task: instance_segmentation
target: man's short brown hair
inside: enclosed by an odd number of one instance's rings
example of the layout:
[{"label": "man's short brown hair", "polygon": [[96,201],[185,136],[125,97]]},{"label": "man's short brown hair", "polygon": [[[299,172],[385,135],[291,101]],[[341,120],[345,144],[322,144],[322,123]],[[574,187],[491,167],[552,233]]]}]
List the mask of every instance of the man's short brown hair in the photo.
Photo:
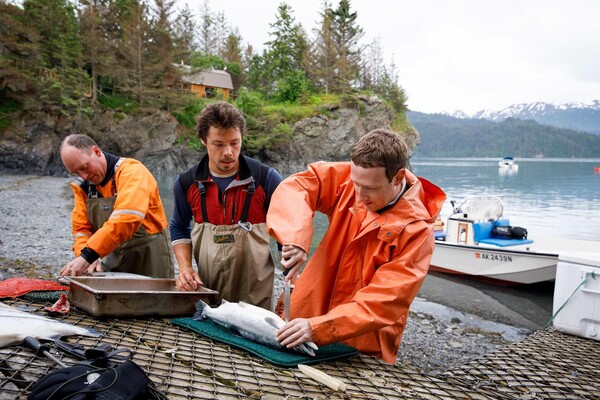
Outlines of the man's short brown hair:
[{"label": "man's short brown hair", "polygon": [[376,129],[361,137],[354,146],[351,155],[351,160],[356,165],[365,168],[384,167],[386,175],[390,182],[401,169],[408,167],[410,151],[404,140],[397,134],[393,132],[381,129]]},{"label": "man's short brown hair", "polygon": [[209,129],[211,126],[218,129],[224,129],[239,128],[242,137],[244,136],[246,128],[246,122],[241,112],[235,107],[229,103],[224,101],[222,101],[206,105],[198,116],[197,121],[196,129],[198,137],[203,140],[207,138]]}]

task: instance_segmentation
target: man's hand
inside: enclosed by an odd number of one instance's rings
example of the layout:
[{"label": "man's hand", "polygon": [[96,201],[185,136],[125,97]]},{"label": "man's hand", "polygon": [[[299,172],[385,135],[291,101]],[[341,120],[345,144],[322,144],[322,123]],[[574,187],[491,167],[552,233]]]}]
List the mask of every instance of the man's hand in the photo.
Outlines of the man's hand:
[{"label": "man's hand", "polygon": [[313,340],[312,335],[312,329],[308,320],[303,318],[297,318],[284,325],[277,333],[277,341],[283,346],[290,349],[295,347],[303,343],[308,342]]},{"label": "man's hand", "polygon": [[200,278],[197,272],[191,268],[187,269],[181,270],[176,280],[176,285],[179,290],[186,291],[195,291],[199,286],[203,286],[203,283]]},{"label": "man's hand", "polygon": [[90,266],[90,264],[83,257],[79,256],[68,263],[61,269],[60,274],[62,276],[79,276],[86,272]]},{"label": "man's hand", "polygon": [[89,275],[93,275],[95,271],[96,272],[103,272],[104,270],[101,264],[101,259],[98,259],[90,265],[87,269],[86,273]]},{"label": "man's hand", "polygon": [[304,250],[299,247],[292,245],[283,245],[281,255],[281,266],[290,272],[284,277],[284,281],[292,280],[293,283],[299,270],[307,261],[308,255]]}]

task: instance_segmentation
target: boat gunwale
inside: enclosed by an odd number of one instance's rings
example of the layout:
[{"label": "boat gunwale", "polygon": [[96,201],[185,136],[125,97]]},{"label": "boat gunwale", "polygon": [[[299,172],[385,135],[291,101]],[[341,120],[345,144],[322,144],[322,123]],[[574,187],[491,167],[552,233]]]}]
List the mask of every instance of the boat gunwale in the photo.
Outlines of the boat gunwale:
[{"label": "boat gunwale", "polygon": [[558,258],[560,254],[556,253],[552,253],[540,252],[533,250],[525,250],[509,249],[505,247],[485,247],[478,245],[470,245],[455,243],[451,243],[439,240],[435,240],[435,246],[442,245],[442,246],[451,248],[454,247],[460,248],[475,249],[483,251],[496,251],[505,253],[524,254],[522,255],[538,256],[552,258]]}]

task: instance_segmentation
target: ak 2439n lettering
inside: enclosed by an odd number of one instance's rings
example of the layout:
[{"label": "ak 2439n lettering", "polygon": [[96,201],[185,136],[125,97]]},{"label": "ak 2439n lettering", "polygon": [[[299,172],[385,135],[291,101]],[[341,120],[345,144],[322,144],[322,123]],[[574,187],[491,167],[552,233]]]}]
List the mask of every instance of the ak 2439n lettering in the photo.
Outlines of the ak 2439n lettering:
[{"label": "ak 2439n lettering", "polygon": [[483,253],[477,252],[476,254],[475,252],[475,257],[484,260],[489,260],[507,262],[512,262],[512,256],[508,255],[497,254],[489,253]]}]

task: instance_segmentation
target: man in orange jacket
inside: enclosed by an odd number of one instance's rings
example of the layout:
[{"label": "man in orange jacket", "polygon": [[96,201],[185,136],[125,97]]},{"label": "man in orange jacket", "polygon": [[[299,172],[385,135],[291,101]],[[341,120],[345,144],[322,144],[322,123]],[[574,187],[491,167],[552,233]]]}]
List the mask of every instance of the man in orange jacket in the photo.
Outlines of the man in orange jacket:
[{"label": "man in orange jacket", "polygon": [[104,270],[133,273],[162,278],[172,278],[174,274],[174,258],[167,229],[167,222],[156,180],[143,164],[131,158],[121,158],[101,150],[94,140],[85,135],[75,134],[66,137],[61,144],[60,153],[65,168],[70,172],[79,176],[71,185],[74,193],[74,205],[72,216],[73,250],[76,256],[59,271],[61,275],[80,275]]},{"label": "man in orange jacket", "polygon": [[395,361],[411,303],[419,290],[427,273],[434,246],[433,225],[445,199],[443,191],[426,180],[415,176],[408,170],[409,148],[396,133],[376,129],[361,138],[352,149],[351,162],[320,162],[309,165],[308,170],[291,176],[284,180],[274,192],[267,218],[268,232],[282,245],[282,266],[290,271],[285,279],[294,279],[306,261],[312,237],[312,220],[315,210],[328,215],[329,227],[320,244],[295,283],[290,302],[291,321],[278,331],[277,341],[289,348],[311,340],[320,345],[342,342],[391,363]]}]

